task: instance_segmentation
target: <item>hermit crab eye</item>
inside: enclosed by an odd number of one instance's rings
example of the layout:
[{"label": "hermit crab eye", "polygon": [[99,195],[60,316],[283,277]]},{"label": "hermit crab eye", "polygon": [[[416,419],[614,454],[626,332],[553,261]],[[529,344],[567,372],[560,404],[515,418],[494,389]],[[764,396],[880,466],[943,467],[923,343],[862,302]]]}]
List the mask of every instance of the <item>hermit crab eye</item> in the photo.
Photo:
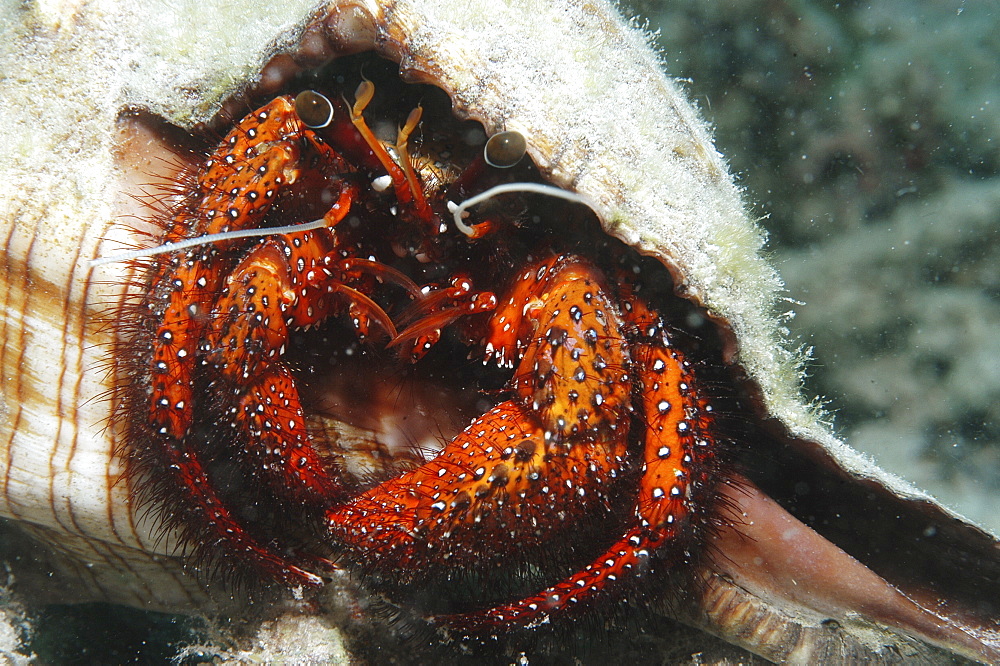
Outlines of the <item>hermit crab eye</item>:
[{"label": "hermit crab eye", "polygon": [[499,168],[509,168],[515,166],[524,156],[527,148],[526,141],[523,135],[515,131],[505,131],[493,135],[487,142],[484,148],[484,158],[489,165]]},{"label": "hermit crab eye", "polygon": [[330,124],[333,117],[333,109],[332,104],[328,98],[318,92],[310,90],[305,90],[297,95],[294,101],[295,112],[306,126],[313,129],[323,128]]}]

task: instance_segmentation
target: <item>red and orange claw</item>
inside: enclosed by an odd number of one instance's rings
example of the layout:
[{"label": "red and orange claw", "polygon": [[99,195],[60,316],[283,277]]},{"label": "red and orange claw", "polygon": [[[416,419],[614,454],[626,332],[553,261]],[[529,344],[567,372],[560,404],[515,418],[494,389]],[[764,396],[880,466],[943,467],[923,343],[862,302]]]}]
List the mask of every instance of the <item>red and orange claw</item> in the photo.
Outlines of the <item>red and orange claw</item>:
[{"label": "red and orange claw", "polygon": [[[593,520],[608,507],[611,487],[621,477],[626,463],[633,382],[629,375],[630,362],[619,317],[597,269],[578,258],[562,257],[541,264],[530,273],[537,278],[526,288],[519,287],[505,309],[514,315],[493,314],[494,328],[507,323],[527,338],[516,345],[525,350],[509,389],[515,395],[475,421],[449,443],[438,456],[421,467],[382,484],[327,514],[329,532],[356,559],[376,568],[393,569],[397,577],[433,568],[497,565],[548,543],[554,536],[582,520]],[[534,322],[522,321],[537,302]],[[476,545],[490,542],[488,552]]]},{"label": "red and orange claw", "polygon": [[[187,531],[185,543],[219,564],[229,558],[255,567],[262,576],[291,584],[319,585],[321,581],[249,535],[216,492],[199,458],[197,437],[189,435],[197,410],[225,412],[221,422],[241,433],[242,457],[254,459],[247,469],[252,478],[263,478],[279,497],[323,505],[342,500],[342,492],[309,442],[294,382],[279,361],[291,329],[310,326],[343,309],[350,311],[356,327],[381,326],[391,339],[396,332],[387,314],[368,295],[376,281],[392,281],[415,293],[417,285],[397,272],[364,260],[344,261],[354,253],[341,249],[333,228],[345,217],[360,188],[335,176],[355,170],[298,115],[296,105],[288,96],[278,98],[242,119],[198,171],[196,183],[167,228],[166,242],[224,232],[261,228],[275,201],[295,183],[341,183],[340,196],[323,217],[327,227],[254,241],[221,240],[158,257],[144,308],[156,329],[151,351],[148,416],[131,439],[138,474],[150,472],[166,458],[174,479],[165,493],[194,514],[191,519],[172,509],[166,520]],[[206,382],[222,393],[197,405],[193,386],[205,377],[212,373]]]},{"label": "red and orange claw", "polygon": [[553,617],[585,608],[600,599],[623,594],[656,563],[671,567],[686,560],[692,541],[697,538],[701,527],[692,522],[707,501],[717,446],[712,410],[683,354],[672,346],[661,321],[640,300],[632,299],[625,303],[630,325],[637,329],[633,351],[642,421],[645,425],[642,473],[634,509],[634,524],[611,546],[583,568],[542,591],[510,603],[466,614],[446,615],[433,618],[436,623],[464,636],[506,632],[516,627],[530,628],[547,622]]},{"label": "red and orange claw", "polygon": [[391,336],[396,331],[388,315],[367,294],[343,282],[348,279],[368,290],[374,278],[390,278],[408,288],[413,283],[404,277],[395,278],[396,271],[368,260],[354,259],[340,244],[332,230],[322,229],[274,236],[255,247],[230,275],[215,307],[203,348],[205,363],[222,378],[232,394],[218,397],[220,404],[230,404],[231,424],[244,448],[236,453],[250,460],[255,477],[269,485],[276,496],[318,506],[336,503],[345,498],[341,487],[328,470],[328,464],[313,449],[306,429],[305,418],[291,373],[280,361],[291,330],[318,324],[342,309],[348,310],[355,328],[365,332],[373,320]]},{"label": "red and orange claw", "polygon": [[496,565],[546,545],[556,535],[576,529],[579,520],[593,519],[607,507],[609,486],[622,474],[626,458],[626,436],[575,446],[550,440],[530,412],[515,402],[506,401],[473,422],[433,460],[412,471],[388,481],[327,513],[328,529],[338,542],[344,544],[353,558],[375,568],[392,569],[395,575],[409,576],[429,569]]},{"label": "red and orange claw", "polygon": [[[296,114],[291,99],[286,96],[277,98],[241,120],[199,170],[196,189],[174,217],[164,240],[170,242],[210,233],[251,228],[261,223],[282,189],[294,183],[299,175],[299,163],[304,137],[333,170],[345,169],[343,161],[328,145],[309,131]],[[150,422],[159,434],[182,439],[191,425],[194,405],[192,386],[197,349],[210,312],[227,273],[235,262],[229,252],[233,242],[223,242],[160,257],[147,300],[148,311],[159,320],[151,358],[152,392],[150,402]]]},{"label": "red and orange claw", "polygon": [[555,257],[528,268],[511,291],[512,295],[496,311],[490,321],[486,353],[497,358],[501,365],[511,365],[523,352],[511,387],[529,408],[537,413],[549,435],[556,439],[612,431],[625,419],[631,398],[632,382],[629,370],[629,355],[620,318],[600,271],[590,264],[576,257]]},{"label": "red and orange claw", "polygon": [[171,241],[224,231],[251,228],[259,224],[280,192],[298,180],[303,139],[329,163],[331,172],[343,172],[346,167],[344,161],[300,120],[291,97],[281,96],[243,118],[202,165],[197,175],[197,188],[192,194],[192,208],[180,211],[165,239]]},{"label": "red and orange claw", "polygon": [[544,293],[556,268],[562,261],[562,257],[553,256],[526,269],[516,278],[490,320],[485,341],[485,357],[494,359],[502,367],[513,368],[538,327],[538,319],[544,308]]}]

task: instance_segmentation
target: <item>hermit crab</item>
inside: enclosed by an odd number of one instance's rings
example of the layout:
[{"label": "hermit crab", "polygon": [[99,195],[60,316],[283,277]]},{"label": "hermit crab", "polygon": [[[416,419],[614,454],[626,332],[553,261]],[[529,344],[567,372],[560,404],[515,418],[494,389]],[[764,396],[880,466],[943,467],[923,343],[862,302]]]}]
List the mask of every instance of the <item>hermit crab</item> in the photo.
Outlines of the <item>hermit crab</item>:
[{"label": "hermit crab", "polygon": [[[173,181],[182,196],[137,240],[137,222],[114,218],[67,236],[81,260],[67,273],[49,263],[10,225],[8,289],[16,296],[30,283],[62,285],[74,310],[55,328],[100,340],[117,354],[110,379],[90,375],[98,365],[77,360],[77,395],[40,398],[40,413],[65,420],[65,404],[84,404],[98,430],[63,454],[22,410],[12,417],[5,459],[4,514],[82,562],[100,560],[79,582],[91,595],[172,609],[210,605],[203,587],[218,563],[234,557],[244,562],[226,571],[307,589],[348,570],[399,606],[421,598],[411,590],[460,580],[452,605],[421,607],[452,639],[512,632],[574,616],[570,608],[653,596],[656,576],[674,568],[691,587],[675,593],[671,614],[776,660],[811,654],[851,655],[923,649],[918,638],[984,661],[996,658],[995,541],[843,451],[797,396],[795,355],[785,350],[770,311],[777,278],[757,255],[760,239],[700,119],[659,71],[641,36],[603,6],[570,4],[541,8],[552,20],[517,21],[524,7],[501,5],[457,19],[433,3],[338,3],[307,25],[295,55],[275,55],[256,93],[270,100],[230,102],[210,156]],[[439,454],[419,451],[425,441],[410,432],[405,449],[423,458],[357,474],[322,443],[321,430],[345,440],[352,427],[380,453],[384,444],[345,394],[319,386],[330,362],[365,378],[421,394],[416,403],[448,384],[444,400],[459,416],[434,417]],[[546,65],[512,78],[524,40],[551,42],[553,25],[575,37],[602,34],[614,47],[616,67],[597,49],[558,49]],[[88,266],[97,254],[114,257],[124,233],[130,246],[174,242],[174,249],[138,262]],[[451,108],[439,132],[433,93],[382,75],[369,51],[398,64],[401,79],[440,87]],[[85,510],[77,467],[85,459],[104,464],[102,501]],[[485,143],[493,135],[524,139],[527,158],[503,171]],[[495,195],[479,206],[461,206],[498,183],[531,183],[571,193],[571,204],[546,189]],[[873,539],[888,522],[912,564],[903,574],[887,565],[895,556]],[[22,359],[37,357],[40,331],[24,298]],[[782,501],[889,581],[885,581],[785,513],[773,500]],[[788,480],[813,484],[838,503],[797,502]],[[204,238],[216,232],[286,226],[257,239]],[[30,445],[48,454],[49,483],[27,482],[35,472]],[[976,570],[943,593],[948,568],[975,562]],[[202,571],[187,576],[171,556],[186,549]],[[403,129],[368,137],[362,129],[375,117]],[[360,65],[314,82],[313,66],[346,67],[353,56]],[[342,411],[305,421],[332,394]],[[823,581],[831,567],[846,571],[851,583]],[[803,595],[764,578],[796,578]],[[829,518],[842,512],[854,517],[855,533]],[[856,513],[870,492],[880,500],[865,517]],[[113,449],[139,467],[124,477]],[[750,452],[775,466],[740,463]],[[64,482],[73,492],[38,499]],[[738,416],[726,431],[718,412]]]},{"label": "hermit crab", "polygon": [[[598,538],[580,569],[519,601],[437,618],[461,633],[531,626],[598,602],[614,588],[632,587],[658,557],[673,562],[689,560],[712,502],[719,435],[703,382],[653,299],[661,298],[640,257],[604,239],[594,223],[576,211],[513,199],[515,193],[587,202],[582,197],[535,182],[532,168],[517,169],[527,143],[516,131],[496,133],[464,167],[456,168],[464,134],[439,127],[416,105],[391,145],[376,138],[363,115],[380,86],[363,77],[351,102],[342,89],[279,96],[238,121],[190,179],[192,186],[164,223],[166,244],[156,249],[142,299],[122,312],[120,357],[131,382],[121,387],[130,477],[163,512],[204,566],[216,566],[290,585],[321,586],[307,559],[343,555],[365,569],[408,581],[439,571],[456,578],[548,560],[578,560],[583,547],[559,548],[604,522],[611,536]],[[374,372],[436,374],[489,404],[486,412],[453,437],[432,460],[354,494],[342,466],[310,430],[302,383],[326,384],[325,371],[295,369],[300,350],[327,357],[346,383],[370,382]],[[350,80],[353,68],[375,75],[375,62],[344,58],[316,74],[317,82]],[[488,389],[493,372],[461,381],[465,356],[508,370],[501,389]],[[358,348],[356,340],[378,335],[403,359]],[[393,301],[379,282],[406,294],[398,317],[376,300]],[[252,516],[235,508],[254,485],[263,487]],[[486,214],[464,220],[468,206],[508,194]],[[437,144],[450,156],[447,167],[426,147]],[[341,356],[358,356],[344,380]],[[337,314],[349,320],[352,337],[336,326]],[[432,350],[457,345],[466,351],[443,351],[431,362]],[[287,523],[318,533],[303,539]],[[315,225],[295,222],[303,216],[322,215]],[[428,140],[413,146],[418,127]],[[482,182],[505,181],[484,191]],[[255,230],[264,237],[237,237]]]}]

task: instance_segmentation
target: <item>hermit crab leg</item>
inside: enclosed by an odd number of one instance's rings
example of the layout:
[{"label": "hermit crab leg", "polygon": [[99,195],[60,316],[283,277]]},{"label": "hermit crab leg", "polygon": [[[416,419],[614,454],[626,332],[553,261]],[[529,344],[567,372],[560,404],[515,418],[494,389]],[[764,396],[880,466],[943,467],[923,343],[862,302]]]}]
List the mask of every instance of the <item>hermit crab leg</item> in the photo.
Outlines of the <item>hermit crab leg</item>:
[{"label": "hermit crab leg", "polygon": [[[184,522],[178,523],[185,542],[207,566],[225,567],[224,557],[237,557],[242,562],[265,574],[271,579],[288,585],[321,586],[323,582],[320,577],[293,564],[285,558],[259,543],[248,534],[217,495],[202,463],[197,454],[188,446],[180,442],[168,441],[162,448],[162,462],[175,478],[164,478],[159,483],[160,489],[151,492],[171,493],[178,496],[178,510],[184,512]],[[185,492],[179,494],[167,486],[172,483],[180,483]],[[225,544],[224,554],[220,553],[219,544]]]},{"label": "hermit crab leg", "polygon": [[541,625],[555,615],[590,604],[616,586],[623,587],[649,571],[654,559],[669,566],[682,560],[688,541],[679,541],[693,518],[692,506],[700,506],[691,498],[707,489],[714,456],[713,419],[710,406],[697,390],[689,364],[681,352],[672,346],[662,322],[637,299],[626,301],[627,317],[639,332],[632,353],[638,371],[643,420],[646,426],[643,451],[643,472],[635,508],[635,523],[614,543],[581,571],[536,594],[515,602],[476,612],[436,617],[437,622],[465,635]]},{"label": "hermit crab leg", "polygon": [[[350,558],[374,570],[392,569],[396,578],[442,568],[495,566],[544,545],[556,532],[574,530],[578,521],[607,508],[610,485],[622,474],[626,459],[625,428],[613,437],[581,443],[553,443],[530,410],[515,401],[505,401],[474,421],[427,464],[384,483],[327,514],[329,532],[347,548]],[[484,542],[492,544],[484,551]]]},{"label": "hermit crab leg", "polygon": [[[322,579],[290,563],[286,558],[254,540],[235,519],[215,491],[193,442],[187,441],[195,411],[194,381],[198,347],[225,275],[235,260],[232,241],[224,241],[158,256],[146,307],[155,324],[155,337],[151,352],[148,421],[134,423],[133,441],[137,443],[130,452],[132,473],[164,477],[149,496],[172,495],[179,506],[188,508],[166,518],[184,532],[184,542],[209,561],[223,565],[217,546],[222,543],[224,553],[251,565],[270,578],[292,585],[321,585]],[[280,97],[242,119],[200,169],[190,204],[175,216],[165,238],[167,242],[249,228],[260,224],[281,190],[299,179],[301,150],[311,145],[329,170],[346,170],[346,163],[299,118],[291,97]],[[326,218],[333,225],[347,212],[352,194],[347,187]],[[329,482],[299,476],[301,487],[323,486],[321,492],[332,493]],[[276,386],[281,378],[269,377]]]},{"label": "hermit crab leg", "polygon": [[[340,244],[333,230],[325,229],[271,237],[251,251],[230,276],[214,310],[202,350],[205,362],[221,376],[221,385],[232,387],[231,426],[242,435],[237,442],[263,463],[252,467],[278,496],[324,506],[344,499],[342,490],[311,446],[295,382],[287,369],[277,362],[293,329],[303,329],[328,319],[345,301],[355,327],[361,333],[367,333],[371,321],[377,323],[391,339],[397,333],[388,315],[367,295],[372,277],[392,277],[405,286],[413,283],[388,267],[373,268],[374,262],[354,259]],[[350,201],[357,194],[352,186],[344,186],[334,224],[347,215]],[[350,280],[362,282],[361,291],[344,283]]]},{"label": "hermit crab leg", "polygon": [[[227,136],[222,145],[203,165],[197,179],[198,187],[193,196],[198,205],[178,213],[165,239],[168,243],[189,237],[241,229],[258,224],[267,212],[281,188],[295,182],[299,174],[300,138],[313,135],[297,116],[291,97],[279,97],[243,119]],[[204,325],[204,319],[219,291],[223,277],[232,261],[227,251],[232,243],[215,243],[176,254],[160,256],[148,302],[149,313],[158,320],[150,365],[152,377],[152,394],[150,402],[150,422],[157,433],[182,439],[193,421],[194,405],[192,384],[196,350]],[[311,142],[332,165],[343,168],[343,162],[321,138],[312,136]]]},{"label": "hermit crab leg", "polygon": [[[522,555],[526,549],[543,546],[552,534],[608,506],[610,488],[626,466],[632,383],[621,323],[597,269],[574,257],[553,257],[532,267],[519,281],[509,300],[493,316],[489,330],[497,332],[494,349],[507,345],[526,349],[510,387],[515,395],[469,425],[437,457],[417,469],[380,485],[326,514],[330,533],[347,548],[349,555],[375,569],[391,567],[401,573],[446,567],[481,566]],[[479,546],[485,539],[493,544],[486,554]],[[516,330],[516,340],[505,335]]]},{"label": "hermit crab leg", "polygon": [[260,477],[267,482],[278,496],[289,500],[316,505],[340,501],[347,497],[343,487],[328,471],[327,464],[312,446],[306,427],[306,421],[293,377],[285,365],[276,364],[266,369],[241,396],[237,407],[233,408],[233,426],[243,434],[239,442],[244,446],[245,454],[257,459]]},{"label": "hermit crab leg", "polygon": [[646,428],[642,475],[637,503],[636,514],[642,528],[653,531],[652,540],[659,544],[675,535],[678,527],[691,517],[689,507],[703,504],[691,502],[691,496],[704,490],[710,479],[718,447],[714,437],[717,430],[712,405],[699,388],[690,363],[672,342],[664,324],[640,299],[634,298],[626,301],[627,316],[637,329],[633,355],[639,375],[642,410]]}]

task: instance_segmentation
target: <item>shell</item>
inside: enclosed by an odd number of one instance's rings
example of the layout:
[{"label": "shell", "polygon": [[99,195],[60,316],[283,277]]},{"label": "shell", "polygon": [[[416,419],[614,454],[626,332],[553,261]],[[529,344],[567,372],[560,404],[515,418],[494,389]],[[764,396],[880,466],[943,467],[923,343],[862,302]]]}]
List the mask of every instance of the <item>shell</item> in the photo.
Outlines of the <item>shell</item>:
[{"label": "shell", "polygon": [[[830,434],[821,413],[800,395],[802,359],[791,348],[774,313],[781,282],[761,256],[763,234],[750,217],[703,120],[662,70],[644,35],[603,2],[540,3],[535,0],[455,4],[454,0],[336,2],[314,23],[311,2],[260,3],[233,8],[163,7],[152,22],[139,3],[88,2],[30,6],[6,30],[4,69],[22,74],[0,80],[0,96],[5,102],[2,169],[9,193],[0,204],[7,251],[0,287],[3,386],[0,390],[0,517],[50,546],[49,565],[74,587],[58,595],[174,611],[218,609],[221,603],[173,557],[173,543],[131,507],[108,421],[110,380],[99,369],[114,332],[97,326],[95,317],[121,301],[129,277],[121,264],[90,270],[88,260],[115,250],[140,210],[122,194],[160,169],[141,155],[149,136],[119,137],[121,110],[141,107],[186,128],[211,119],[224,101],[272,60],[259,85],[265,89],[276,71],[371,47],[400,62],[405,77],[438,85],[451,95],[457,113],[481,121],[489,132],[515,128],[529,138],[531,156],[550,181],[588,197],[608,232],[664,262],[684,295],[705,308],[726,334],[728,360],[740,368],[768,435],[761,447],[786,457],[789,468],[810,482],[838,490],[841,503],[828,512],[864,510],[869,492],[879,498],[864,535],[886,531],[907,544],[913,561],[942,563],[926,584],[890,567],[866,537],[834,533],[850,551],[872,556],[874,569],[913,596],[940,595],[953,616],[969,611],[968,640],[947,635],[923,637],[973,658],[998,658],[996,610],[970,610],[999,597],[1000,561],[996,539],[944,509],[918,490],[877,468]],[[737,586],[708,570],[702,605],[680,616],[772,659],[829,651],[830,636],[795,642],[821,624],[822,612],[806,603],[760,602],[749,580]],[[933,589],[971,561],[981,570],[943,593]],[[749,608],[768,617],[750,633],[737,617]],[[917,651],[921,648],[873,629],[876,639]],[[844,631],[864,644],[863,622]],[[300,41],[294,56],[273,56]],[[724,613],[735,596],[747,605]],[[780,495],[780,484],[771,479],[770,493]],[[31,583],[31,568],[16,574]],[[932,526],[938,538],[920,538]],[[190,16],[201,11],[193,31]]]}]

